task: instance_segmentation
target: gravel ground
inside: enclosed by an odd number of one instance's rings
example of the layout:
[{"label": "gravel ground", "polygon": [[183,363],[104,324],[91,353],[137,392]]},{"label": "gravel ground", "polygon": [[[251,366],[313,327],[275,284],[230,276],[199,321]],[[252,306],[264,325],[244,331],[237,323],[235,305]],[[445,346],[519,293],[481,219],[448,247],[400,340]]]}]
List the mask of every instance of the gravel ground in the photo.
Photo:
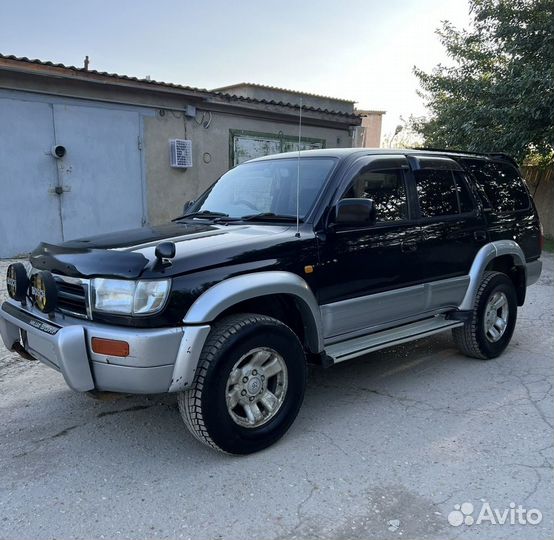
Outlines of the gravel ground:
[{"label": "gravel ground", "polygon": [[[101,402],[68,390],[59,374],[36,362],[26,361],[0,347],[0,538],[192,538],[196,539],[353,538],[525,538],[553,538],[552,412],[553,338],[553,256],[545,255],[541,282],[530,289],[527,303],[521,310],[512,344],[501,358],[487,362],[468,359],[456,352],[449,333],[379,352],[329,369],[312,369],[304,406],[289,433],[277,445],[256,455],[239,458],[218,454],[197,443],[182,427],[174,396],[122,397]],[[501,512],[513,503],[542,511],[542,521],[538,525],[482,522],[452,526],[447,519],[457,504],[472,503],[474,520],[485,502]],[[0,261],[0,275],[3,280],[8,261]],[[0,297],[5,297],[5,282],[0,283]]]}]

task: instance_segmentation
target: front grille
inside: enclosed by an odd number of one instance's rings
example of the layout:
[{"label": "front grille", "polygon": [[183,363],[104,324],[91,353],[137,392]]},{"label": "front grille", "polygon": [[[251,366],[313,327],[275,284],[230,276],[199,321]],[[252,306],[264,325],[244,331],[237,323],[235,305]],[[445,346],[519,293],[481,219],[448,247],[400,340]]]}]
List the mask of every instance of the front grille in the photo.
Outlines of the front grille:
[{"label": "front grille", "polygon": [[[90,280],[85,278],[70,277],[57,274],[53,274],[57,290],[57,304],[56,309],[67,315],[87,319],[92,319],[89,298]],[[29,276],[32,280],[32,276],[40,270],[32,267]]]},{"label": "front grille", "polygon": [[88,284],[85,283],[78,279],[69,281],[68,278],[62,278],[59,276],[55,276],[57,286],[58,300],[58,308],[63,312],[67,314],[83,318],[89,318],[88,313],[87,299],[88,293]]}]

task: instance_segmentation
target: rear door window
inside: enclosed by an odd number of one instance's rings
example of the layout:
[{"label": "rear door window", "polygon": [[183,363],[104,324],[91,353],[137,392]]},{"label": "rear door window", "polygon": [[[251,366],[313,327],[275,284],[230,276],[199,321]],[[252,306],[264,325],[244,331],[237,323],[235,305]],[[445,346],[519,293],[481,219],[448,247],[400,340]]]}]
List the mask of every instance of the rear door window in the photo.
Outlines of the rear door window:
[{"label": "rear door window", "polygon": [[449,170],[442,170],[424,169],[415,171],[416,188],[422,217],[428,218],[452,215],[456,215],[473,211],[473,201],[466,185],[461,176],[453,171]]},{"label": "rear door window", "polygon": [[516,168],[508,163],[487,161],[472,159],[462,159],[462,163],[474,176],[482,188],[487,199],[493,209],[500,213],[527,209],[530,205],[529,195],[521,177]]}]

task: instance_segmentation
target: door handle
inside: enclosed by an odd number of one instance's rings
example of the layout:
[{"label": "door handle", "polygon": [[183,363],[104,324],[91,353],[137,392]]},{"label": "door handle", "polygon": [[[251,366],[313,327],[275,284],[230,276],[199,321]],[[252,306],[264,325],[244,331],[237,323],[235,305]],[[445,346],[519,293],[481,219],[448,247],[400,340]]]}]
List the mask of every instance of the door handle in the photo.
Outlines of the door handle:
[{"label": "door handle", "polygon": [[414,252],[417,250],[417,243],[414,241],[407,241],[401,243],[401,251],[405,253]]},{"label": "door handle", "polygon": [[485,241],[487,238],[486,231],[480,230],[474,232],[474,236],[475,240],[480,241]]}]

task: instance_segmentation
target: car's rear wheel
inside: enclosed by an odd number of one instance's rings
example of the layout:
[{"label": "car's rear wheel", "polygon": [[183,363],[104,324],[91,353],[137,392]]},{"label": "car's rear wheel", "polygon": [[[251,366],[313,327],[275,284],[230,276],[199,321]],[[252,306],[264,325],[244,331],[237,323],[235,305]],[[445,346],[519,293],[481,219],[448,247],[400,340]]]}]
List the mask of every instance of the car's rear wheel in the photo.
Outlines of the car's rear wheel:
[{"label": "car's rear wheel", "polygon": [[254,314],[240,314],[225,318],[215,324],[204,346],[192,387],[178,395],[179,410],[187,427],[197,439],[215,449],[234,454],[246,454],[258,451],[276,442],[288,429],[294,420],[303,400],[306,378],[306,359],[301,343],[292,330],[278,320],[266,316]]},{"label": "car's rear wheel", "polygon": [[462,353],[468,356],[481,359],[490,359],[499,356],[509,344],[515,327],[517,316],[517,298],[514,284],[508,276],[502,273],[487,271],[484,275],[477,293],[471,317],[464,325],[453,330],[453,336],[456,344]]}]

